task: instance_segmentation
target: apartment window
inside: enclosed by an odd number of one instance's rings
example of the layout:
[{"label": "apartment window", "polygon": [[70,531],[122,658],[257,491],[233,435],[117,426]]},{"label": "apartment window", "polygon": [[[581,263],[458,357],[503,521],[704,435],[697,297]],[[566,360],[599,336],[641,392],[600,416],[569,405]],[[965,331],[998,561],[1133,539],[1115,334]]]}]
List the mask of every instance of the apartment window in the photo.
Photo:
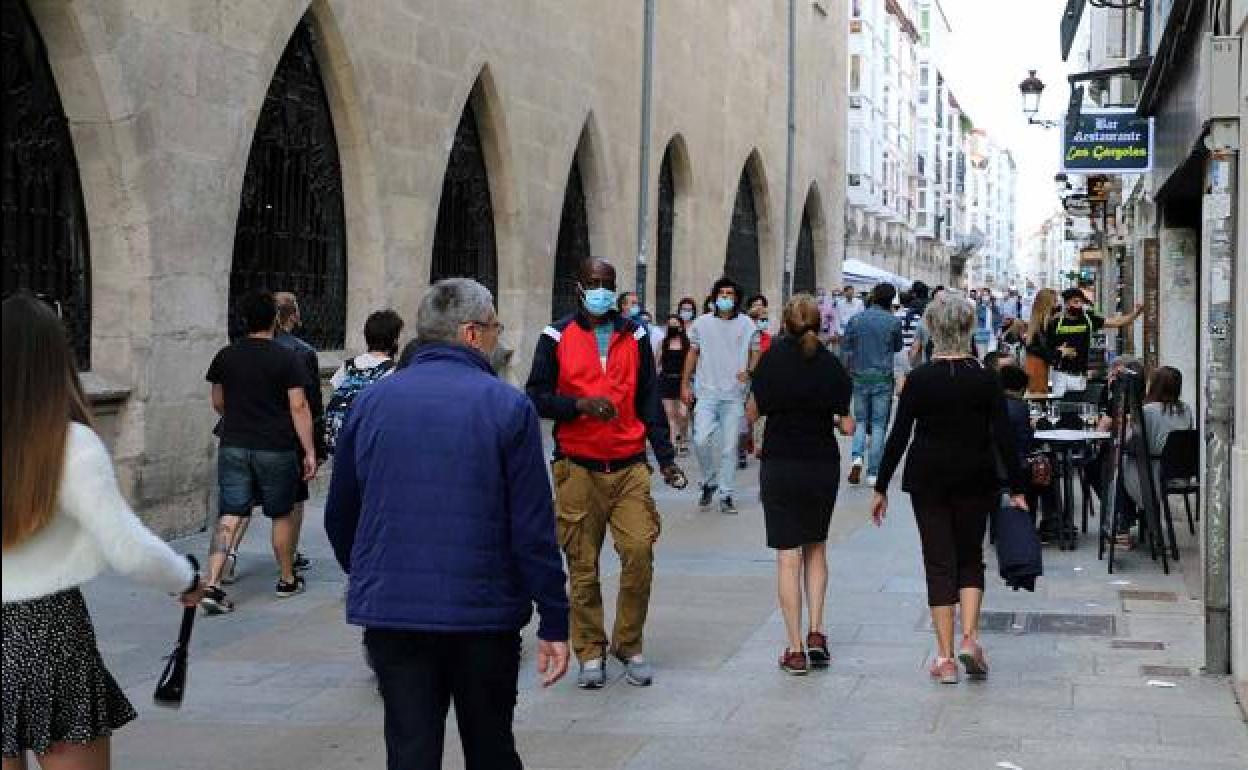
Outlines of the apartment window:
[{"label": "apartment window", "polygon": [[1126,10],[1121,8],[1107,8],[1106,46],[1106,58],[1127,58],[1128,45],[1127,38]]},{"label": "apartment window", "polygon": [[862,168],[861,157],[862,159],[862,135],[861,130],[857,128],[853,128],[850,133],[849,154],[849,159],[850,167],[856,170]]},{"label": "apartment window", "polygon": [[920,85],[925,87],[929,85],[929,79],[930,75],[928,66],[920,67],[920,77],[919,79]]},{"label": "apartment window", "polygon": [[858,54],[851,55],[850,66],[850,77],[849,86],[851,93],[861,91],[861,75],[862,57]]},{"label": "apartment window", "polygon": [[852,9],[851,16],[856,19],[861,18],[862,15],[861,0],[853,0],[852,5]]},{"label": "apartment window", "polygon": [[921,210],[926,210],[927,206],[927,190],[920,190],[918,194],[918,208]]}]

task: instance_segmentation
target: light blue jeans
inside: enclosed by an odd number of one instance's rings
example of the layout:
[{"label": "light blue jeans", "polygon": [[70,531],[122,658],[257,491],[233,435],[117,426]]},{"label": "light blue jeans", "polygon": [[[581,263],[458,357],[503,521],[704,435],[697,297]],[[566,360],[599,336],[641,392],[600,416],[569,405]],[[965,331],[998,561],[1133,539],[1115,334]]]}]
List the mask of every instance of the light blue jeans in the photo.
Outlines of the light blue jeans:
[{"label": "light blue jeans", "polygon": [[867,451],[867,429],[869,424],[871,430],[869,454],[866,458],[867,464],[867,476],[874,476],[878,474],[887,435],[891,411],[894,384],[891,380],[883,383],[864,383],[854,382],[853,387],[853,411],[856,424],[851,447],[851,455],[854,461],[862,459]]},{"label": "light blue jeans", "polygon": [[694,447],[702,473],[703,484],[717,486],[721,498],[733,495],[737,468],[738,432],[744,413],[744,403],[740,398],[725,400],[699,397],[695,405],[692,432]]}]

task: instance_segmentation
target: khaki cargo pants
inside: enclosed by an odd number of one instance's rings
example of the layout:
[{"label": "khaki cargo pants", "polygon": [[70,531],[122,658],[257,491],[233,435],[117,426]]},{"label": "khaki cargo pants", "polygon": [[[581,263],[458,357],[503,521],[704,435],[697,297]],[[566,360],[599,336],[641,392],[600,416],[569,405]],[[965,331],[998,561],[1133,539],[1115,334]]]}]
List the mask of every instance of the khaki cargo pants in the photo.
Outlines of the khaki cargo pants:
[{"label": "khaki cargo pants", "polygon": [[[608,650],[623,659],[643,652],[643,624],[647,615],[653,572],[653,544],[660,531],[659,515],[650,492],[651,471],[645,463],[638,463],[615,472],[596,472],[562,459],[553,464],[556,499],[558,538],[567,559],[570,589],[570,641],[580,662],[604,657]],[[608,526],[621,564],[615,621],[611,641],[606,638],[599,572],[599,558]]]}]

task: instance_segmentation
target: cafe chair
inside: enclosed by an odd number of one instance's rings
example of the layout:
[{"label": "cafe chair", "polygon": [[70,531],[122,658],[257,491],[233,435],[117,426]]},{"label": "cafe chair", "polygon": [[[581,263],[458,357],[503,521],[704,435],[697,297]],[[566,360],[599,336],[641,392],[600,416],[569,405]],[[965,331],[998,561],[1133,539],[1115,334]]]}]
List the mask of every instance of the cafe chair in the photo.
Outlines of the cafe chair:
[{"label": "cafe chair", "polygon": [[1194,518],[1189,495],[1199,495],[1199,439],[1197,429],[1173,430],[1168,436],[1160,456],[1160,472],[1157,481],[1160,489],[1159,498],[1168,521],[1172,520],[1169,499],[1172,494],[1182,495],[1184,501],[1190,533],[1196,535],[1195,521],[1198,516]]}]

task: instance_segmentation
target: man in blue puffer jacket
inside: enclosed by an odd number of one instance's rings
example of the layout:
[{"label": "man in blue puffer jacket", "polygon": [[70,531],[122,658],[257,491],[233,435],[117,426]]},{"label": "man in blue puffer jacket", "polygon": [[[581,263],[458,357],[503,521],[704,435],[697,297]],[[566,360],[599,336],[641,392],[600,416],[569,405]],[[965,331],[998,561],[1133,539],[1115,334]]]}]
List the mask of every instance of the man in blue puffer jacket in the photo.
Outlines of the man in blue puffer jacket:
[{"label": "man in blue puffer jacket", "polygon": [[388,768],[440,768],[447,705],[454,701],[467,768],[521,768],[512,733],[521,630],[529,621],[535,603],[539,614],[537,664],[547,686],[567,672],[568,604],[562,560],[556,542],[551,490],[544,462],[537,413],[525,394],[494,377],[487,358],[502,332],[489,290],[471,279],[455,278],[437,282],[424,297],[417,316],[419,347],[408,366],[359,394],[340,432],[325,517],[326,530],[339,563],[349,575],[347,622],[365,627],[364,641],[379,681],[384,704]]}]

